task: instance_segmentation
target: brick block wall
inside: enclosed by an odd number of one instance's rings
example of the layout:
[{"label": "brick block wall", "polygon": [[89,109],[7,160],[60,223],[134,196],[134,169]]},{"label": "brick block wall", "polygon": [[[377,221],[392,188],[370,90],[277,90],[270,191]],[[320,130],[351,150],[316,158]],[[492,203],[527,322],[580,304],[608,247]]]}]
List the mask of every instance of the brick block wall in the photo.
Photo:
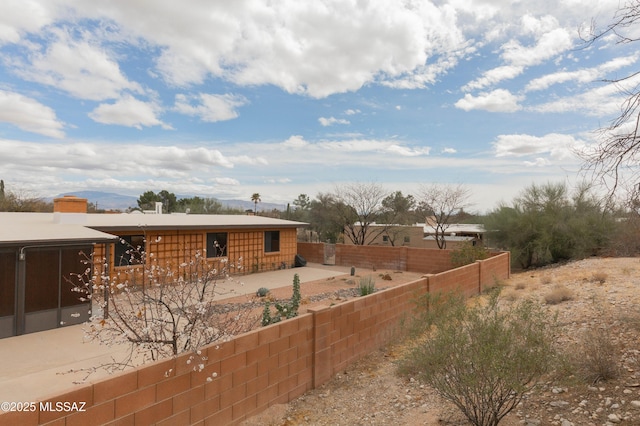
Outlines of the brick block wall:
[{"label": "brick block wall", "polygon": [[311,243],[297,242],[297,248],[298,254],[300,254],[303,258],[309,262],[323,264],[324,262],[324,243]]},{"label": "brick block wall", "polygon": [[112,423],[145,425],[150,424],[237,424],[275,404],[285,403],[322,384],[360,358],[391,341],[403,317],[414,308],[413,299],[422,292],[461,291],[466,295],[478,294],[483,285],[509,276],[509,253],[503,253],[486,260],[437,274],[336,305],[312,309],[307,314],[240,335],[228,341],[202,348],[201,354],[187,354],[145,365],[137,369],[74,388],[69,392],[47,398],[42,402],[86,402],[86,411],[73,413],[46,411],[0,413],[0,425],[25,425],[54,424],[79,425]]}]

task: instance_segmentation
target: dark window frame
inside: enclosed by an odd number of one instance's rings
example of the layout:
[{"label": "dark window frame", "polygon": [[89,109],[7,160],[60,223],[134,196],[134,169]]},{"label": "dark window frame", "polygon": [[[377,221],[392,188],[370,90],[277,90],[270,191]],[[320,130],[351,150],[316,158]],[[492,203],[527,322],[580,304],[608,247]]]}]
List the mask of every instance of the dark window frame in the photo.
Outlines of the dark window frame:
[{"label": "dark window frame", "polygon": [[206,249],[206,258],[213,258],[226,257],[228,254],[228,232],[207,232]]},{"label": "dark window frame", "polygon": [[272,230],[270,231],[264,231],[264,253],[273,253],[280,252],[280,230]]},{"label": "dark window frame", "polygon": [[146,245],[145,236],[142,234],[137,234],[133,235],[129,235],[119,236],[119,241],[115,243],[114,256],[114,265],[117,267],[123,267],[135,265],[139,265],[144,263],[144,256]]}]

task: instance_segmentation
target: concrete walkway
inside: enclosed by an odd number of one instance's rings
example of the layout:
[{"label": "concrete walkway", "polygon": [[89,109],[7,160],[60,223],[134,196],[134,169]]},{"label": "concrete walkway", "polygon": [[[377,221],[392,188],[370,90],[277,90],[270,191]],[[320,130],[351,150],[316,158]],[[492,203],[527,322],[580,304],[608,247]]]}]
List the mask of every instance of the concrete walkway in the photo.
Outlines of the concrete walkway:
[{"label": "concrete walkway", "polygon": [[[102,364],[113,360],[123,359],[127,351],[125,347],[110,347],[91,342],[84,342],[83,325],[76,325],[47,331],[0,339],[0,401],[19,402],[35,402],[45,397],[73,389],[75,381],[80,381],[86,376],[85,372],[66,373],[70,370],[76,370]],[[254,294],[261,287],[272,289],[292,286],[294,274],[298,273],[302,285],[307,282],[348,274],[350,268],[313,264],[309,264],[305,267],[267,272],[235,277],[230,281],[216,284],[217,300],[243,295]],[[90,382],[108,375],[103,370],[91,374]]]}]

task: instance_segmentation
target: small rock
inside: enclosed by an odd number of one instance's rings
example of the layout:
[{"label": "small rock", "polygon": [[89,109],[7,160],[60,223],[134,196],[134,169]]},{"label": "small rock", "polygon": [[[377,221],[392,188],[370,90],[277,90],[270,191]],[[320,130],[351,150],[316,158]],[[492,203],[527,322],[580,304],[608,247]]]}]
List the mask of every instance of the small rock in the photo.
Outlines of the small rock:
[{"label": "small rock", "polygon": [[620,423],[621,421],[620,417],[618,415],[614,414],[609,414],[607,418],[609,422],[614,423]]},{"label": "small rock", "polygon": [[636,400],[630,402],[631,406],[635,407],[636,408],[640,408],[640,401]]}]

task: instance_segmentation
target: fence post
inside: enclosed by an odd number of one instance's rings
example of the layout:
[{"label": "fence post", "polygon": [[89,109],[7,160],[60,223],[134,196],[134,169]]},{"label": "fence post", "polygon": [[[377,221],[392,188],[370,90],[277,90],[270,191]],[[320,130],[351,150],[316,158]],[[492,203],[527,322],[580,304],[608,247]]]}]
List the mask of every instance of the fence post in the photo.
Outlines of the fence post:
[{"label": "fence post", "polygon": [[313,315],[313,348],[312,371],[312,386],[314,389],[331,379],[333,372],[333,367],[331,355],[331,344],[330,340],[331,324],[331,308],[327,306],[308,308],[308,312]]}]

